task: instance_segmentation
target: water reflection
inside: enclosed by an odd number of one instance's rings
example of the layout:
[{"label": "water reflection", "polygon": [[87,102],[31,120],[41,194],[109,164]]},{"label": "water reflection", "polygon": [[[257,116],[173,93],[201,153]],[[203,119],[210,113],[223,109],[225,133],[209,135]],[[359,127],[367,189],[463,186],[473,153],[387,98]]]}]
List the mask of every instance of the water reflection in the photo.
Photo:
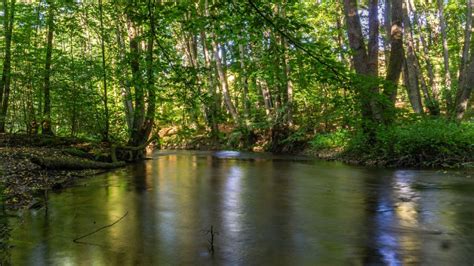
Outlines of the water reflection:
[{"label": "water reflection", "polygon": [[[15,246],[9,254],[14,265],[142,265],[175,264],[285,265],[374,264],[400,265],[405,264],[439,264],[472,265],[474,242],[473,195],[464,190],[444,189],[425,189],[434,187],[451,188],[451,182],[472,188],[473,180],[444,176],[432,171],[408,171],[372,170],[344,166],[340,164],[289,160],[243,153],[243,161],[236,155],[230,160],[207,153],[181,153],[160,154],[153,160],[89,180],[82,185],[51,196],[48,215],[41,210],[27,213],[19,224],[17,219],[8,220],[13,226],[10,242]],[[208,236],[204,233],[212,226],[220,233],[216,237],[216,253],[212,256],[208,251]],[[126,217],[115,225],[82,239],[83,243],[73,243],[73,239],[112,223],[126,213]]]},{"label": "water reflection", "polygon": [[374,201],[378,203],[375,215],[375,236],[377,245],[376,246],[379,253],[383,262],[389,265],[397,265],[419,263],[419,255],[417,252],[420,245],[419,240],[416,234],[418,223],[418,205],[417,201],[418,197],[418,193],[411,188],[414,181],[414,172],[408,171],[395,171],[391,178],[382,177],[391,181],[387,184],[380,184],[378,191],[378,198]]}]

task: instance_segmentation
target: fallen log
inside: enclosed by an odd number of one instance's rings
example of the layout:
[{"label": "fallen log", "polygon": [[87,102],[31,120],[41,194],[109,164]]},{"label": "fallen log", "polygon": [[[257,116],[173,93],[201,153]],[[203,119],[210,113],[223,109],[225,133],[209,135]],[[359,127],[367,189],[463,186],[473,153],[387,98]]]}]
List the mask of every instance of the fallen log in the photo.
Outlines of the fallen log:
[{"label": "fallen log", "polygon": [[75,170],[98,169],[112,169],[122,167],[126,165],[126,163],[122,161],[114,162],[110,163],[93,161],[91,160],[67,157],[62,158],[52,157],[43,157],[31,156],[30,161],[40,166],[45,169],[52,170]]}]

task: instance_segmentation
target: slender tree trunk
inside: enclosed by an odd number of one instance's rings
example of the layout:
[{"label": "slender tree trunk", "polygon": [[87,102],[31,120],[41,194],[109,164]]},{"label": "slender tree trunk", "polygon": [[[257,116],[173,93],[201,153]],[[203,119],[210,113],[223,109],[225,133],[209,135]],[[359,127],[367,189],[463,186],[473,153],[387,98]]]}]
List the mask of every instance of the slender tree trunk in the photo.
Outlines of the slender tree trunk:
[{"label": "slender tree trunk", "polygon": [[[77,106],[78,104],[75,100],[72,104],[71,125],[71,137],[75,137],[77,132],[78,127],[77,118]],[[69,69],[70,73],[76,73],[75,65],[75,61],[74,50],[73,51],[74,45],[73,34],[71,31],[69,38],[69,50],[70,62]],[[72,85],[70,89],[73,94],[76,93],[76,75],[73,74],[71,77],[72,81]]]},{"label": "slender tree trunk", "polygon": [[4,58],[2,76],[0,82],[0,102],[1,106],[0,111],[0,133],[5,133],[5,125],[8,108],[9,100],[11,77],[11,46],[12,36],[14,24],[15,4],[15,0],[11,0],[11,5],[9,9],[6,0],[5,0],[3,1],[4,7],[4,28],[6,32],[5,37],[5,56]]},{"label": "slender tree trunk", "polygon": [[472,14],[473,5],[474,1],[472,0],[467,0],[467,7],[466,20],[464,36],[464,42],[463,46],[459,71],[458,88],[458,92],[460,89],[461,91],[464,86],[464,78],[466,74],[468,63],[469,65],[469,56],[471,48],[471,40],[473,19],[471,14]]},{"label": "slender tree trunk", "polygon": [[47,40],[46,55],[44,77],[44,85],[43,89],[44,93],[44,103],[42,129],[42,133],[46,135],[51,135],[53,134],[51,126],[51,103],[50,94],[51,80],[50,82],[51,72],[52,51],[53,45],[53,36],[55,28],[54,19],[54,3],[50,0],[48,3],[48,29]]},{"label": "slender tree trunk", "polygon": [[140,140],[138,143],[141,145],[147,141],[152,131],[154,123],[155,110],[156,102],[156,94],[154,85],[153,61],[155,33],[155,19],[154,15],[155,9],[155,0],[148,0],[148,11],[149,19],[150,31],[148,35],[147,54],[146,60],[147,62],[147,92],[148,96],[147,101],[147,107],[145,119],[143,126],[142,124]]},{"label": "slender tree trunk", "polygon": [[262,94],[265,110],[267,116],[271,114],[271,110],[273,106],[270,91],[267,84],[266,80],[262,79],[264,80],[258,81]]},{"label": "slender tree trunk", "polygon": [[[374,76],[374,77],[378,76],[379,40],[379,22],[378,15],[379,17],[378,6],[378,0],[369,0],[369,29],[368,52],[368,65],[369,75]],[[378,93],[378,88],[373,91]]]},{"label": "slender tree trunk", "polygon": [[[466,69],[465,79],[463,88],[459,88],[456,99],[456,111],[455,115],[457,120],[461,120],[463,118],[468,106],[469,100],[471,96],[472,92],[472,88],[474,87],[474,62],[471,62]],[[474,61],[474,58],[470,59]],[[471,57],[473,57],[472,54]]]},{"label": "slender tree trunk", "polygon": [[[467,23],[471,22],[471,25],[466,25],[466,29],[463,53],[463,57],[461,66],[464,67],[461,69],[460,82],[459,87],[456,94],[455,105],[455,116],[457,120],[461,120],[463,118],[468,106],[469,100],[471,96],[472,90],[474,86],[474,45],[471,44],[474,42],[474,36],[471,32],[473,26],[474,20],[473,16],[474,4],[474,0],[468,0]],[[465,60],[468,56],[469,53],[469,60]]]},{"label": "slender tree trunk", "polygon": [[384,11],[383,17],[384,19],[384,25],[385,34],[383,39],[384,47],[385,67],[386,71],[387,71],[389,63],[390,51],[391,31],[391,0],[385,0]]},{"label": "slender tree trunk", "polygon": [[337,41],[339,52],[339,60],[344,63],[346,63],[345,61],[344,50],[344,46],[343,29],[343,25],[342,18],[339,17],[336,21],[337,35]]},{"label": "slender tree trunk", "polygon": [[[213,47],[214,55],[216,63],[216,66],[221,86],[224,99],[224,102],[228,112],[229,112],[235,122],[239,121],[238,115],[231,98],[228,85],[227,77],[219,52],[219,45],[216,40],[216,37],[212,33]],[[221,49],[225,49],[223,46]]]},{"label": "slender tree trunk", "polygon": [[284,73],[286,88],[286,95],[287,117],[287,121],[289,126],[293,126],[293,107],[294,109],[293,103],[294,105],[293,96],[293,84],[291,76],[291,66],[289,57],[289,53],[288,49],[289,49],[288,43],[286,39],[283,40],[284,54]]},{"label": "slender tree trunk", "polygon": [[207,39],[205,32],[201,32],[200,36],[201,36],[202,47],[204,56],[205,64],[208,74],[208,90],[211,97],[210,101],[207,107],[208,109],[207,114],[208,112],[208,120],[211,131],[211,137],[217,139],[218,134],[217,113],[218,100],[216,92],[216,87],[214,77],[212,73],[212,69],[211,58],[206,41]]},{"label": "slender tree trunk", "polygon": [[451,79],[450,68],[449,53],[447,37],[446,23],[444,15],[444,0],[437,0],[438,7],[438,11],[440,23],[440,28],[442,40],[443,49],[444,71],[444,86],[446,93],[447,109],[449,114],[451,112],[453,104],[451,86]]},{"label": "slender tree trunk", "polygon": [[241,79],[240,77],[241,84],[243,88],[243,100],[242,98],[244,114],[245,119],[248,119],[249,115],[250,104],[248,98],[248,92],[249,94],[248,85],[248,79],[245,61],[245,54],[246,56],[244,45],[241,43],[239,43],[238,48],[239,48],[239,52],[241,73]]},{"label": "slender tree trunk", "polygon": [[130,67],[132,75],[132,85],[134,88],[134,104],[133,123],[130,136],[129,145],[134,146],[139,145],[137,142],[138,138],[139,130],[144,121],[145,113],[145,107],[144,84],[142,75],[140,67],[140,39],[138,27],[134,22],[132,17],[130,15],[127,19],[127,24],[129,40],[130,58]]},{"label": "slender tree trunk", "polygon": [[415,113],[422,113],[423,109],[420,94],[419,83],[416,66],[416,58],[412,32],[411,31],[411,24],[409,14],[408,6],[408,2],[406,0],[403,4],[403,17],[404,31],[405,41],[407,49],[406,50],[405,77],[404,77],[407,88],[409,99],[412,107]]},{"label": "slender tree trunk", "polygon": [[11,38],[6,38],[8,37],[9,29],[9,20],[7,19],[9,16],[9,11],[8,2],[7,0],[3,0],[4,27],[5,43],[5,58],[3,64],[2,72],[2,76],[0,78],[0,114],[1,112],[1,105],[3,101],[5,84],[6,82],[6,77],[5,73],[8,69],[8,65],[9,61],[7,55],[11,53],[10,49],[12,48],[8,49],[9,42],[11,45]]},{"label": "slender tree trunk", "polygon": [[103,9],[102,0],[98,0],[99,6],[99,18],[100,22],[101,40],[101,48],[102,64],[102,68],[103,90],[103,101],[104,109],[105,123],[105,127],[103,135],[104,140],[107,141],[109,140],[109,116],[107,88],[107,73],[106,68],[105,49],[104,38],[105,40],[105,35],[103,23]]},{"label": "slender tree trunk", "polygon": [[[207,36],[205,31],[201,31],[200,35],[202,44],[202,48],[204,56],[205,64],[207,70],[208,76],[208,89],[210,96],[210,101],[207,106],[208,110],[208,118],[209,124],[211,131],[211,138],[217,142],[218,138],[219,129],[218,128],[218,122],[217,118],[219,109],[219,98],[217,94],[217,87],[215,83],[215,79],[213,74],[214,70],[212,63],[212,54],[209,50],[207,42]],[[210,15],[209,5],[208,0],[204,0],[203,10],[204,16],[208,19]]]},{"label": "slender tree trunk", "polygon": [[415,5],[410,1],[410,9],[413,11],[415,23],[414,29],[418,31],[419,41],[421,44],[423,51],[421,54],[423,59],[425,62],[429,80],[428,85],[431,89],[434,102],[439,100],[439,90],[435,81],[435,77],[433,67],[433,65],[429,56],[429,49],[428,44],[425,39],[423,31],[423,26],[421,22],[418,14],[415,9]]},{"label": "slender tree trunk", "polygon": [[[118,79],[120,84],[121,90],[121,94],[125,111],[125,115],[128,128],[128,131],[131,135],[131,131],[133,126],[133,116],[134,110],[132,100],[131,90],[130,85],[127,79],[127,74],[124,75],[124,71],[126,74],[127,72],[123,67],[119,67],[118,73]],[[118,46],[118,61],[122,66],[126,65],[126,57],[125,46],[121,29],[120,31],[120,26],[117,22],[116,29],[116,34]]]},{"label": "slender tree trunk", "polygon": [[[283,50],[283,56],[282,60],[283,64],[283,74],[285,91],[284,92],[286,108],[286,121],[289,126],[293,126],[293,84],[291,76],[291,66],[290,62],[289,49],[288,41],[284,36],[280,36],[282,42],[281,46]],[[281,16],[286,19],[286,0],[284,0],[281,9]]]}]

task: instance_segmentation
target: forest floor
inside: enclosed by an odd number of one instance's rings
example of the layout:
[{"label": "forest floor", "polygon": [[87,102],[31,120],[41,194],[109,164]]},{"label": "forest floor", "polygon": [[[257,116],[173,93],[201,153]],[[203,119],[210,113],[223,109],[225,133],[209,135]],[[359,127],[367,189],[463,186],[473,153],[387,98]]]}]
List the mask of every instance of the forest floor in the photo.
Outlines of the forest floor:
[{"label": "forest floor", "polygon": [[77,178],[87,177],[98,174],[106,171],[106,169],[80,169],[81,167],[53,167],[44,164],[44,160],[63,162],[72,162],[75,164],[96,164],[96,158],[84,158],[91,155],[104,148],[96,143],[92,143],[64,138],[50,138],[22,135],[8,135],[4,134],[0,136],[0,205],[5,205],[7,209],[38,208],[42,206],[48,191],[60,189],[72,185]]}]

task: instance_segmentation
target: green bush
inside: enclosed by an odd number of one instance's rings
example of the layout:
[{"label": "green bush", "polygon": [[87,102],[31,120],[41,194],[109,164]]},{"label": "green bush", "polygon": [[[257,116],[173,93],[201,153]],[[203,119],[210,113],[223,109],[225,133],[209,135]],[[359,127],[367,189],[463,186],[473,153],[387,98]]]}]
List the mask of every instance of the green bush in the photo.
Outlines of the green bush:
[{"label": "green bush", "polygon": [[313,150],[322,150],[327,149],[342,148],[346,147],[349,141],[350,137],[350,133],[346,130],[339,130],[339,131],[327,133],[320,134],[316,134],[314,138],[310,141],[310,145]]},{"label": "green bush", "polygon": [[388,165],[397,166],[458,166],[463,163],[473,161],[474,159],[474,123],[466,123],[460,124],[440,119],[421,119],[421,120],[409,122],[405,124],[399,124],[388,127],[380,127],[376,129],[375,140],[369,141],[366,137],[359,135],[353,139],[349,147],[348,152],[364,154],[372,159],[382,161],[386,161]]}]

